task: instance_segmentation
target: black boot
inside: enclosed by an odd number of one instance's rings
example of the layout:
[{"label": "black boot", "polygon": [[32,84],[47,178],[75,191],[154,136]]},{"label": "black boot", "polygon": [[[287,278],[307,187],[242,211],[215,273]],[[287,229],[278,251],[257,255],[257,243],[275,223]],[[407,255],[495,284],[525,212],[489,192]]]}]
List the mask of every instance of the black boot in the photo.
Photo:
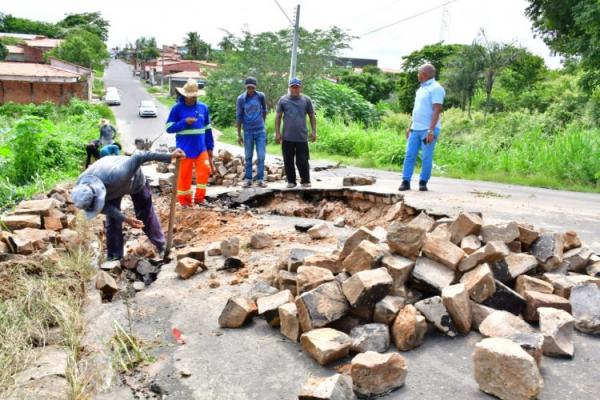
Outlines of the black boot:
[{"label": "black boot", "polygon": [[428,191],[427,184],[427,182],[425,181],[419,181],[419,191]]},{"label": "black boot", "polygon": [[410,182],[405,180],[403,180],[402,183],[398,189],[400,191],[405,191],[410,190]]}]

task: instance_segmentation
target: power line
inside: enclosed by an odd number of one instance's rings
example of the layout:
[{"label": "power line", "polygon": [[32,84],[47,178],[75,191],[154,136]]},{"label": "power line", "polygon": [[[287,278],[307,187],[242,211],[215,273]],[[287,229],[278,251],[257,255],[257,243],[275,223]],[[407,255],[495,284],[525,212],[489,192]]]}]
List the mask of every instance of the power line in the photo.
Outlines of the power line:
[{"label": "power line", "polygon": [[361,38],[367,35],[369,35],[396,25],[409,20],[423,15],[441,8],[458,1],[459,0],[451,0],[432,8],[423,11],[386,25],[369,31],[359,36],[358,38]]},{"label": "power line", "polygon": [[340,24],[340,26],[344,26],[356,20],[361,19],[368,15],[370,15],[382,9],[386,9],[391,6],[403,0],[394,0],[382,6],[380,6],[370,10],[371,11],[364,12]]},{"label": "power line", "polygon": [[287,19],[289,21],[290,25],[294,26],[294,22],[291,19],[287,14],[283,8],[280,4],[278,0],[274,0],[277,5],[281,11]]}]

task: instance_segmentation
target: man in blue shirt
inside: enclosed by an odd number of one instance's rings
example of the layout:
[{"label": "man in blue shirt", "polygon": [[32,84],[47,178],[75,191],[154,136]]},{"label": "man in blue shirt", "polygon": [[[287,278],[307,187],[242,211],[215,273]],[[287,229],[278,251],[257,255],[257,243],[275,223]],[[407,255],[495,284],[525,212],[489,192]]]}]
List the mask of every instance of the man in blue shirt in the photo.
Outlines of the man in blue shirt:
[{"label": "man in blue shirt", "polygon": [[[266,187],[264,180],[264,166],[266,151],[266,137],[265,122],[267,111],[266,107],[265,96],[262,92],[256,91],[257,80],[253,77],[248,77],[245,81],[246,91],[237,98],[236,107],[236,114],[238,141],[240,145],[244,145],[245,153],[245,166],[244,187],[250,187],[252,183],[253,156],[254,146],[256,146],[257,158],[257,182],[259,187]],[[243,138],[241,132],[242,126],[244,133]]]},{"label": "man in blue shirt", "polygon": [[427,191],[427,183],[431,176],[432,163],[435,147],[440,133],[441,125],[440,115],[446,90],[435,80],[436,71],[434,66],[430,64],[423,64],[418,71],[418,78],[420,86],[416,93],[414,106],[412,114],[412,121],[406,132],[407,146],[403,169],[403,180],[399,190],[401,191],[410,190],[410,184],[417,156],[420,149],[422,164],[419,183],[419,191]]}]

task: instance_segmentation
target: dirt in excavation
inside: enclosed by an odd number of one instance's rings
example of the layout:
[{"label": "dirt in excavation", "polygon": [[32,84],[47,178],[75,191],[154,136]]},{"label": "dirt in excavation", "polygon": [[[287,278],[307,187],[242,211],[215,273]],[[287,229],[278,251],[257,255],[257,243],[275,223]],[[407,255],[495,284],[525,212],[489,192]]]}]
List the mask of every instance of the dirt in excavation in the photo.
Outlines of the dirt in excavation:
[{"label": "dirt in excavation", "polygon": [[343,218],[348,226],[355,227],[365,226],[371,228],[379,226],[387,228],[390,223],[394,221],[402,221],[410,219],[415,213],[413,209],[406,206],[401,202],[390,205],[375,203],[365,200],[349,200],[351,201],[323,199],[317,203],[313,203],[302,199],[293,199],[279,198],[275,197],[266,204],[258,209],[259,212],[270,213],[285,216],[290,216],[333,221],[339,218]]}]

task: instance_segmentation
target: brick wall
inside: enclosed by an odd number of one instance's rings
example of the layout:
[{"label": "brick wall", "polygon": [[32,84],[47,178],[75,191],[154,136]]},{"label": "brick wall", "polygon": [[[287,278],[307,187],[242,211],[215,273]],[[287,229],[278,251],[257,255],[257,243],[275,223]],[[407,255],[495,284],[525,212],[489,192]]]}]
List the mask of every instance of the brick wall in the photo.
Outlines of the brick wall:
[{"label": "brick wall", "polygon": [[48,83],[36,82],[32,84],[28,82],[10,81],[0,81],[0,104],[10,101],[23,104],[32,103],[39,104],[48,101],[57,104],[66,104],[73,97],[87,99],[86,92],[86,82],[68,83],[61,84],[59,83]]},{"label": "brick wall", "polygon": [[37,48],[26,46],[24,46],[24,58],[25,62],[42,63],[44,62],[44,55],[43,51]]}]

